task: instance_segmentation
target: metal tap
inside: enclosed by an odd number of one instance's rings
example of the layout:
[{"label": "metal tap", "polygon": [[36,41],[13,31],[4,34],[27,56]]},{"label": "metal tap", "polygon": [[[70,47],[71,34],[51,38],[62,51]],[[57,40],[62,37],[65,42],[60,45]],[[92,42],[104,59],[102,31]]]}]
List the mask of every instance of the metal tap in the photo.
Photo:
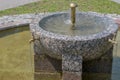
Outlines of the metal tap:
[{"label": "metal tap", "polygon": [[73,3],[70,4],[71,12],[71,21],[73,25],[75,24],[76,16],[76,10],[77,4]]}]

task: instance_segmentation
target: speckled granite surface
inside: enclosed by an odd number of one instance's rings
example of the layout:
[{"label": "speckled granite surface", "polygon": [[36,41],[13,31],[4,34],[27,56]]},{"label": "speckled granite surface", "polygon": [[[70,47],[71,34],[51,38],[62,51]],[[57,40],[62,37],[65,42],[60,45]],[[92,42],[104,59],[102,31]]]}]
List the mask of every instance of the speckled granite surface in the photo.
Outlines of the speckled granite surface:
[{"label": "speckled granite surface", "polygon": [[[34,20],[33,21],[30,26],[31,31],[33,34],[34,39],[37,39],[38,43],[35,40],[35,47],[37,46],[37,48],[35,48],[35,51],[37,54],[46,54],[56,58],[62,59],[62,64],[63,76],[63,80],[67,80],[71,73],[74,73],[73,77],[70,78],[70,80],[81,80],[83,79],[80,77],[82,73],[82,62],[85,61],[99,58],[100,57],[113,46],[113,43],[109,42],[109,39],[111,39],[111,40],[116,37],[116,32],[117,34],[118,27],[114,22],[113,20],[109,18],[104,15],[100,15],[95,13],[85,13],[83,12],[79,14],[81,15],[85,15],[89,17],[91,17],[98,18],[98,19],[102,26],[105,26],[105,28],[102,32],[86,36],[71,36],[59,34],[54,33],[47,31],[42,28],[41,24],[38,24],[43,21],[45,20],[43,19],[48,17],[49,16],[59,14],[65,14],[63,13],[57,13],[49,14],[42,16],[39,17]],[[79,75],[79,77],[75,79],[73,79],[73,78],[78,75]],[[63,73],[66,72],[68,73]],[[37,50],[38,49],[40,50]],[[42,51],[43,50],[45,51]],[[77,73],[79,74],[76,74]]]},{"label": "speckled granite surface", "polygon": [[[95,34],[88,36],[70,36],[57,34],[47,31],[46,31],[40,27],[39,26],[39,21],[41,20],[45,17],[49,15],[52,15],[50,14],[42,16],[41,15],[38,19],[34,19],[36,20],[32,22],[30,26],[31,30],[35,36],[39,37],[40,42],[38,43],[41,44],[45,49],[45,51],[52,52],[52,54],[48,54],[48,55],[61,56],[58,58],[62,57],[61,55],[66,53],[69,54],[80,54],[83,58],[83,60],[88,60],[97,58],[104,54],[108,49],[112,47],[113,44],[108,41],[110,39],[111,39],[116,36],[116,33],[118,28],[116,24],[109,18],[108,19],[105,15],[101,15],[94,13],[83,13],[80,15],[86,15],[98,17],[99,15],[99,17],[104,24],[105,27],[106,25],[106,28],[103,32]],[[44,51],[39,51],[41,52],[36,52],[39,53]],[[103,19],[101,18],[104,17]],[[41,50],[43,50],[42,48]],[[35,43],[36,45],[36,42]]]}]

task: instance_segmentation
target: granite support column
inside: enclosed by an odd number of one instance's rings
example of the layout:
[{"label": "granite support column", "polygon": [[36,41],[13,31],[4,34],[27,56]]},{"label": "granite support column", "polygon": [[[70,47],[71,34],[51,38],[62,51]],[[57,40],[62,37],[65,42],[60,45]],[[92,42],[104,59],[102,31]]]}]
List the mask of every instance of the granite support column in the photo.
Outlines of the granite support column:
[{"label": "granite support column", "polygon": [[81,55],[73,54],[63,54],[62,57],[62,72],[63,70],[62,76],[62,80],[82,80],[82,56]]}]

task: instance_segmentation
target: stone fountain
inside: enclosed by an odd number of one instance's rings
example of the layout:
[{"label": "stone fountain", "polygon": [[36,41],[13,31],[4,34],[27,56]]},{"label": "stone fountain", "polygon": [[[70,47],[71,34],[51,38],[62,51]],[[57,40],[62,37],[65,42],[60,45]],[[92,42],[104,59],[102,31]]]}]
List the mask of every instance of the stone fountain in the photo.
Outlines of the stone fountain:
[{"label": "stone fountain", "polygon": [[75,4],[71,4],[71,16],[70,14],[66,12],[62,12],[50,13],[44,15],[40,17],[39,17],[32,22],[30,26],[34,41],[34,49],[36,54],[43,55],[47,55],[56,59],[58,59],[62,60],[62,79],[65,80],[82,80],[82,76],[81,78],[82,72],[82,68],[84,68],[82,65],[83,61],[87,61],[94,60],[99,58],[103,55],[110,51],[110,50],[113,46],[114,40],[115,39],[118,28],[118,27],[114,22],[114,21],[107,17],[88,12],[79,12],[75,13],[75,9],[76,5]]}]

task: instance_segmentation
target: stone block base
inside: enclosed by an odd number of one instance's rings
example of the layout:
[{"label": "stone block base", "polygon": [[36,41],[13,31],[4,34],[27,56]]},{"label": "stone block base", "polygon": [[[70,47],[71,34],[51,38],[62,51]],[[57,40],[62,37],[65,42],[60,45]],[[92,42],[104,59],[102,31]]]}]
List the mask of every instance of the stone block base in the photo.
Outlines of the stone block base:
[{"label": "stone block base", "polygon": [[[54,73],[54,72],[60,74],[60,76],[58,76],[63,78],[61,79],[64,80],[91,80],[91,79],[94,80],[100,79],[104,80],[108,79],[109,80],[111,78],[112,62],[112,58],[113,58],[112,54],[113,48],[112,48],[109,50],[103,55],[98,59],[89,61],[83,61],[83,64],[82,62],[82,58],[79,56],[75,56],[75,54],[73,59],[73,55],[71,56],[63,56],[63,60],[58,60],[45,55],[35,55],[34,58],[35,68],[35,72],[40,72],[42,71],[43,73],[46,72],[48,73],[43,75],[45,76],[48,76],[54,78],[52,73],[52,76],[51,73],[51,72]],[[41,76],[42,78],[41,74],[35,74],[35,78],[37,75],[37,78]],[[79,64],[76,63],[80,62],[79,63]],[[61,73],[62,75],[61,77]],[[56,74],[55,75],[56,77]]]},{"label": "stone block base", "polygon": [[112,67],[113,51],[113,47],[111,48],[102,56],[98,59],[93,60],[89,61],[83,61],[83,74],[84,72],[87,73],[111,73]]},{"label": "stone block base", "polygon": [[81,72],[73,72],[63,71],[62,78],[62,80],[82,80]]},{"label": "stone block base", "polygon": [[61,60],[57,60],[48,56],[44,55],[34,55],[34,62],[35,68],[35,72],[41,72],[39,71],[46,72],[61,72],[62,70],[62,64]]}]

